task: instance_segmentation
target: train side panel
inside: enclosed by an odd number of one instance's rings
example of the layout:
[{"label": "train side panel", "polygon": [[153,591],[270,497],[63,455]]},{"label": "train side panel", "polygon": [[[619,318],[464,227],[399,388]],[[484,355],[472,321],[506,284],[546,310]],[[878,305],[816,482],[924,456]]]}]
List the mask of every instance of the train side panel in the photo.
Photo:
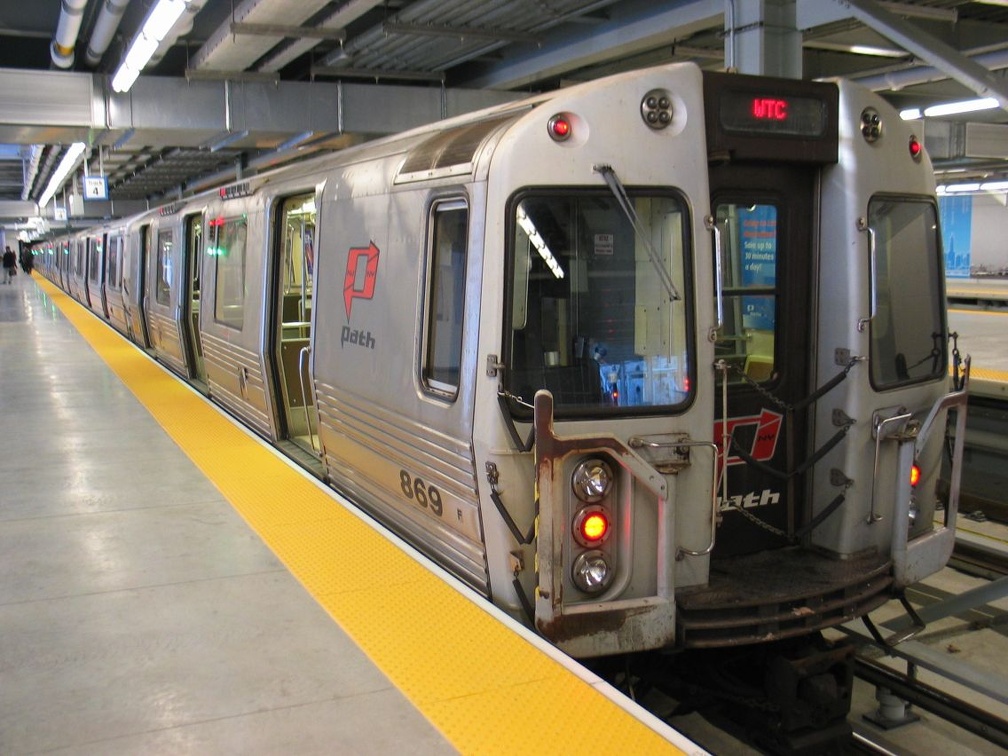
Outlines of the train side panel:
[{"label": "train side panel", "polygon": [[105,250],[104,295],[108,312],[108,320],[117,330],[125,335],[129,335],[127,315],[123,301],[123,255],[124,239],[123,229],[117,226],[106,230],[104,237]]},{"label": "train side panel", "polygon": [[264,324],[263,298],[267,221],[262,194],[220,199],[207,203],[205,244],[208,258],[204,267],[203,288],[200,304],[200,334],[210,395],[266,438],[276,440],[276,433],[268,394],[270,390],[261,349]]},{"label": "train side panel", "polygon": [[[400,157],[393,155],[337,171],[326,184],[319,214],[321,253],[316,272],[313,371],[318,404],[320,442],[328,480],[357,498],[364,507],[484,594],[488,589],[471,447],[473,407],[472,376],[477,370],[475,340],[480,304],[483,186],[452,182],[407,184],[389,191]],[[455,370],[428,372],[427,358],[439,353],[424,350],[432,330],[458,341],[450,346]],[[444,246],[436,261],[428,259],[432,242]],[[431,297],[440,298],[440,308],[431,313]],[[438,282],[430,287],[432,271]]]},{"label": "train side panel", "polygon": [[[816,443],[819,447],[849,423],[848,440],[817,467],[814,488],[816,514],[824,511],[836,496],[843,495],[846,502],[812,533],[814,543],[845,558],[869,550],[893,557],[895,586],[902,587],[942,567],[951,552],[952,530],[932,522],[938,508],[948,503],[953,525],[957,501],[940,502],[937,487],[948,410],[935,407],[947,395],[947,332],[942,258],[932,169],[925,153],[911,154],[914,125],[901,121],[881,97],[841,81],[841,161],[824,175],[822,235],[823,241],[819,372],[823,382],[857,359],[846,380],[817,408]],[[867,140],[859,127],[874,116],[881,118],[880,135]],[[911,465],[916,463],[923,474],[920,483],[910,488]],[[922,428],[933,408],[938,411],[928,428]],[[907,562],[907,539],[912,562]]]}]

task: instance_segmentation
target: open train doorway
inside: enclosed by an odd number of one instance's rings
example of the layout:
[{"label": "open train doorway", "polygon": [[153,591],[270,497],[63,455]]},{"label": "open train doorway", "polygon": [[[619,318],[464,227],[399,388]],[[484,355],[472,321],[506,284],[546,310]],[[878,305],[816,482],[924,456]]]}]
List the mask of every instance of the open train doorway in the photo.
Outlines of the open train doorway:
[{"label": "open train doorway", "polygon": [[184,251],[184,265],[186,273],[181,305],[183,309],[183,326],[186,342],[185,347],[190,368],[190,381],[204,393],[208,392],[208,385],[200,333],[200,311],[202,263],[204,243],[203,234],[203,214],[193,214],[186,217],[184,221],[185,240]]},{"label": "open train doorway", "polygon": [[317,426],[317,413],[310,371],[311,347],[312,277],[314,262],[316,226],[315,192],[287,197],[277,205],[273,256],[274,290],[273,344],[271,350],[277,387],[277,406],[279,425],[284,440],[310,455],[312,462],[318,462],[320,454]]}]

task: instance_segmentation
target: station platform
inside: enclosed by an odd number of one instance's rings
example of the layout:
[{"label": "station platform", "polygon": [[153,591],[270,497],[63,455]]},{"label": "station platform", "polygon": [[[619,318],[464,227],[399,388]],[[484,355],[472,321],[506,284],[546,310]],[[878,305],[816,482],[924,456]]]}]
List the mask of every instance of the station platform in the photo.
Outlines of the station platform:
[{"label": "station platform", "polygon": [[241,427],[45,280],[19,274],[10,286],[0,286],[0,561],[0,754],[270,753],[702,753],[702,749],[609,687],[387,534]]}]

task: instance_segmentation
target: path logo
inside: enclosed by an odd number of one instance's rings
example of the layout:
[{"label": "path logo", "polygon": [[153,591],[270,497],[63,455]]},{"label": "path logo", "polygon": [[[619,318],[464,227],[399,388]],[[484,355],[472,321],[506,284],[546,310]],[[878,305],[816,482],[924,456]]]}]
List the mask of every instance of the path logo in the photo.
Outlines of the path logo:
[{"label": "path logo", "polygon": [[[350,248],[344,282],[344,299],[347,318],[349,323],[353,300],[357,298],[369,300],[373,298],[375,288],[378,263],[380,250],[371,240],[367,248]],[[362,263],[364,267],[364,271],[362,284],[358,289],[359,269]]]},{"label": "path logo", "polygon": [[[733,437],[735,429],[745,426],[756,426],[751,447],[748,451],[749,455],[759,461],[769,461],[774,455],[781,429],[782,415],[765,409],[758,415],[733,418],[729,418],[727,422],[727,431],[729,438]],[[715,439],[721,439],[723,428],[721,420],[715,420],[714,435]],[[738,456],[729,456],[727,461],[728,465],[742,464],[744,460]],[[721,442],[720,454],[726,453]]]}]

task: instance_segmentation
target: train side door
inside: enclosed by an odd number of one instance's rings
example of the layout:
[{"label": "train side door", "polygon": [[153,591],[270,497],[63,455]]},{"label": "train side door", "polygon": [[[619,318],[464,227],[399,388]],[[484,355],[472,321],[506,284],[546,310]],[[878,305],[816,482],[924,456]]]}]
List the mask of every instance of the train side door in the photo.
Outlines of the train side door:
[{"label": "train side door", "polygon": [[278,424],[281,436],[313,455],[319,455],[317,411],[309,366],[311,338],[312,286],[316,231],[316,194],[312,192],[289,197],[277,203],[273,227],[274,233],[271,258],[272,292],[272,339],[266,351],[271,360],[271,370],[276,386]]},{"label": "train side door", "polygon": [[183,285],[180,295],[179,307],[181,315],[180,325],[182,330],[190,379],[205,392],[207,385],[206,371],[200,332],[200,309],[203,250],[203,214],[191,214],[184,219],[183,269]]},{"label": "train side door", "polygon": [[[810,393],[810,334],[812,330],[815,187],[816,170],[807,166],[726,164],[711,167],[711,207],[721,244],[721,281],[718,293],[723,320],[715,345],[715,377],[717,386],[714,437],[729,438],[721,495],[722,523],[718,532],[714,557],[745,554],[785,545],[802,523],[805,493],[804,476],[793,473],[805,459],[808,428],[805,410],[793,408]],[[727,380],[727,410],[722,403],[723,381]]]},{"label": "train side door", "polygon": [[131,228],[127,236],[127,241],[124,251],[124,277],[123,281],[124,305],[127,312],[127,321],[131,338],[142,347],[148,348],[150,343],[144,311],[144,304],[146,285],[146,271],[149,248],[148,230],[150,225],[145,224],[136,228]]}]

